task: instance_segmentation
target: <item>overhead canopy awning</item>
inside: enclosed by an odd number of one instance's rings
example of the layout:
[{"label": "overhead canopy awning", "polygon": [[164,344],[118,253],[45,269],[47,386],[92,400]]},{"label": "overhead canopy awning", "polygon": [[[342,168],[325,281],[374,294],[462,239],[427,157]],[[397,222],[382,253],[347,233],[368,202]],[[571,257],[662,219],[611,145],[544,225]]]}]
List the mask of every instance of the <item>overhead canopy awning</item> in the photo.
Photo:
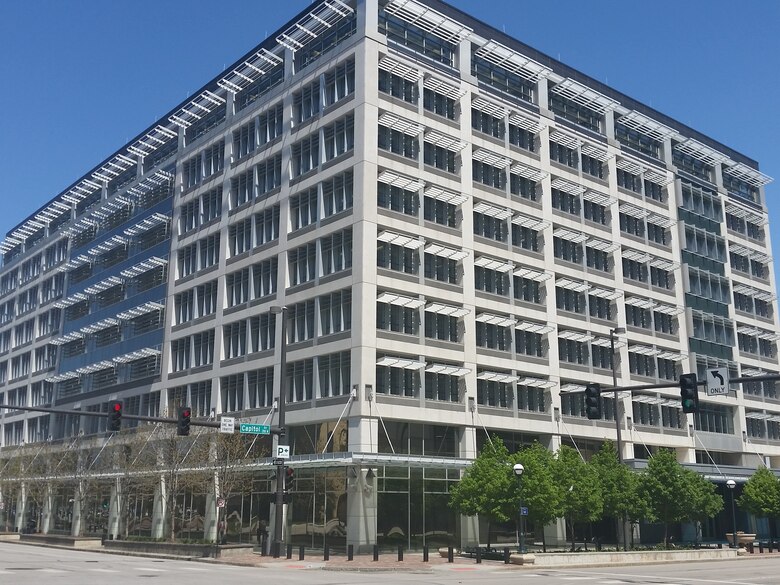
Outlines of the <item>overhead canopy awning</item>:
[{"label": "overhead canopy awning", "polygon": [[673,129],[658,122],[635,110],[633,110],[621,116],[616,120],[618,123],[656,140],[662,142],[669,136],[678,136],[678,132]]},{"label": "overhead canopy awning", "polygon": [[132,278],[158,267],[167,265],[168,261],[167,259],[156,257],[151,257],[141,261],[129,268],[125,269],[120,272],[121,276],[125,278]]},{"label": "overhead canopy awning", "polygon": [[128,147],[128,151],[142,157],[146,157],[172,140],[178,137],[176,130],[163,125],[157,125],[141,138]]},{"label": "overhead canopy awning", "polygon": [[745,220],[757,225],[766,225],[769,221],[768,216],[760,215],[753,210],[747,209],[729,202],[726,202],[725,209],[726,213]]},{"label": "overhead canopy awning", "polygon": [[613,109],[620,104],[618,101],[596,91],[571,78],[567,78],[552,87],[549,91],[554,94],[560,95],[580,105],[588,108],[600,114],[604,114],[606,110]]},{"label": "overhead canopy awning", "polygon": [[622,297],[624,292],[620,291],[602,288],[596,287],[592,287],[588,290],[588,294],[595,297],[602,298],[612,301]]},{"label": "overhead canopy awning", "polygon": [[512,219],[510,223],[536,231],[540,231],[546,229],[550,224],[549,222],[536,218],[529,217],[522,214],[517,214]]},{"label": "overhead canopy awning", "polygon": [[378,121],[379,125],[395,130],[410,136],[417,136],[423,131],[423,126],[417,123],[398,116],[389,112],[385,112],[379,117]]},{"label": "overhead canopy awning", "polygon": [[225,102],[225,98],[209,90],[204,91],[179,109],[176,113],[169,116],[168,120],[172,123],[184,128],[187,128],[197,121],[202,119],[217,108],[224,107]]},{"label": "overhead canopy awning", "polygon": [[426,366],[426,362],[407,358],[389,356],[385,356],[378,359],[376,363],[377,366],[381,366],[394,368],[414,370],[421,370]]},{"label": "overhead canopy awning", "polygon": [[561,178],[555,178],[551,183],[551,187],[558,190],[574,195],[580,195],[585,192],[585,188],[582,186],[572,182],[566,180]]},{"label": "overhead canopy awning", "polygon": [[85,375],[94,373],[102,370],[111,369],[115,368],[115,362],[108,360],[103,361],[99,362],[82,367],[77,369],[76,372],[81,375]]},{"label": "overhead canopy awning", "polygon": [[396,293],[384,292],[377,297],[377,302],[391,304],[389,305],[399,306],[411,309],[418,309],[425,304],[424,300],[419,298],[407,297]]},{"label": "overhead canopy awning", "polygon": [[156,302],[148,302],[138,306],[119,313],[116,316],[117,319],[124,320],[129,320],[155,311],[159,311],[165,308],[163,304]]},{"label": "overhead canopy awning", "polygon": [[434,185],[430,185],[425,188],[424,196],[456,206],[462,205],[468,198],[466,195],[450,191]]},{"label": "overhead canopy awning", "polygon": [[639,355],[651,356],[655,356],[660,352],[655,348],[649,346],[639,345],[629,345],[628,349],[629,353],[635,353]]},{"label": "overhead canopy awning", "polygon": [[55,339],[50,340],[49,343],[57,346],[66,344],[84,338],[84,333],[79,330],[67,334]]},{"label": "overhead canopy awning", "polygon": [[302,48],[308,43],[325,33],[341,20],[354,13],[354,9],[341,0],[325,0],[282,33],[276,37],[276,41],[280,44],[294,52]]},{"label": "overhead canopy awning", "polygon": [[97,181],[101,181],[107,183],[111,181],[128,169],[137,165],[136,161],[122,154],[118,154],[91,174],[92,178]]},{"label": "overhead canopy awning", "polygon": [[472,29],[415,0],[390,0],[385,7],[386,12],[391,14],[451,43],[457,43],[470,37],[473,31]]},{"label": "overhead canopy awning", "polygon": [[576,281],[570,279],[564,278],[560,278],[556,280],[556,286],[566,290],[570,290],[574,292],[585,292],[590,289],[590,285],[587,283]]},{"label": "overhead canopy awning", "polygon": [[513,274],[518,277],[538,282],[542,282],[547,280],[553,276],[551,273],[548,273],[541,270],[520,266],[515,269]]},{"label": "overhead canopy awning", "polygon": [[123,231],[126,236],[136,236],[157,226],[157,225],[169,223],[170,217],[161,213],[155,213]]},{"label": "overhead canopy awning", "polygon": [[660,304],[655,305],[653,309],[656,312],[663,314],[672,316],[676,316],[685,312],[685,307],[667,305],[658,303]]},{"label": "overhead canopy awning", "polygon": [[515,318],[503,315],[497,315],[489,313],[480,313],[475,316],[475,321],[501,327],[509,327],[513,326],[518,322]]},{"label": "overhead canopy awning", "polygon": [[664,359],[677,362],[683,361],[688,358],[688,354],[683,354],[679,352],[673,351],[668,351],[659,349],[659,353],[655,356],[659,359]]},{"label": "overhead canopy awning", "polygon": [[494,40],[490,40],[478,48],[475,53],[479,57],[530,81],[536,82],[540,78],[546,77],[553,73],[551,69],[509,48]]},{"label": "overhead canopy awning", "polygon": [[616,200],[610,196],[591,190],[589,190],[584,192],[582,196],[584,200],[588,201],[595,204],[600,205],[604,207],[608,207],[612,205]]},{"label": "overhead canopy awning", "polygon": [[633,261],[643,263],[649,261],[650,255],[646,253],[631,249],[624,248],[621,254],[623,258]]},{"label": "overhead canopy awning", "polygon": [[416,250],[424,245],[424,241],[410,236],[387,231],[384,231],[378,234],[377,239],[380,242],[384,242],[389,244],[396,245],[410,249]]},{"label": "overhead canopy awning", "polygon": [[663,258],[653,257],[649,261],[650,266],[661,270],[670,271],[676,270],[680,264]]},{"label": "overhead canopy awning", "polygon": [[555,330],[555,326],[548,324],[529,321],[520,321],[515,325],[515,329],[518,330],[543,335],[547,334]]},{"label": "overhead canopy awning", "polygon": [[418,179],[411,178],[389,171],[383,171],[378,175],[377,180],[382,183],[390,185],[411,192],[417,192],[425,186],[424,182]]},{"label": "overhead canopy awning", "polygon": [[664,186],[674,181],[673,175],[670,179],[668,173],[656,171],[650,168],[645,168],[643,178],[651,182],[659,185]]},{"label": "overhead canopy awning", "polygon": [[424,88],[443,95],[453,100],[457,101],[465,95],[466,91],[456,86],[427,74],[423,83]]},{"label": "overhead canopy awning", "polygon": [[472,108],[476,109],[481,112],[497,118],[503,119],[507,114],[508,108],[502,105],[496,104],[481,97],[474,97],[472,101]]},{"label": "overhead canopy awning", "polygon": [[143,198],[147,194],[164,185],[172,186],[174,179],[174,175],[169,172],[163,170],[159,170],[143,179],[138,183],[132,187],[128,189],[127,193],[139,199]]},{"label": "overhead canopy awning", "polygon": [[618,157],[616,160],[616,167],[619,169],[635,175],[639,175],[643,171],[643,166],[638,163],[622,157]]},{"label": "overhead canopy awning", "polygon": [[[591,341],[591,346],[603,347],[607,348],[613,346],[613,341],[608,337],[594,337]],[[626,343],[622,339],[618,338],[614,338],[614,346],[616,349],[624,347]]]},{"label": "overhead canopy awning", "polygon": [[560,331],[559,329],[558,336],[559,339],[569,340],[581,343],[590,342],[594,337],[592,334],[584,332],[569,330]]},{"label": "overhead canopy awning", "polygon": [[611,242],[595,238],[591,238],[586,242],[586,246],[590,248],[602,251],[606,253],[611,253],[619,249],[622,246],[618,243]]},{"label": "overhead canopy awning", "polygon": [[[283,64],[284,58],[264,48],[262,48],[216,82],[220,88],[235,94],[245,89],[264,75]],[[283,52],[280,46],[277,50]]]},{"label": "overhead canopy awning", "polygon": [[650,215],[649,211],[636,205],[630,203],[620,202],[619,207],[619,212],[634,218],[639,219],[643,219]]},{"label": "overhead canopy awning", "polygon": [[760,301],[771,302],[777,297],[770,292],[764,291],[742,284],[735,284],[731,290],[736,293],[752,297]]},{"label": "overhead canopy awning", "polygon": [[505,220],[512,216],[513,212],[509,209],[495,206],[484,202],[479,202],[474,205],[473,210],[475,213],[479,213],[500,220]]},{"label": "overhead canopy awning", "polygon": [[650,309],[656,306],[656,301],[647,298],[635,297],[626,297],[623,301],[625,305],[634,306],[643,309]]},{"label": "overhead canopy awning", "polygon": [[72,295],[64,298],[52,303],[52,306],[56,308],[66,308],[75,304],[85,301],[89,299],[88,295],[81,293],[76,293]]},{"label": "overhead canopy awning", "polygon": [[113,327],[119,324],[119,321],[115,318],[107,318],[101,320],[97,322],[81,328],[81,332],[85,334],[92,334],[99,331]]},{"label": "overhead canopy awning", "polygon": [[379,68],[390,73],[398,76],[410,82],[416,82],[424,75],[419,70],[394,59],[385,56],[380,59],[379,64]]},{"label": "overhead canopy awning", "polygon": [[514,269],[514,265],[511,261],[494,259],[486,256],[477,257],[474,262],[475,266],[499,272],[509,272]]},{"label": "overhead canopy awning", "polygon": [[743,163],[737,163],[730,166],[724,166],[723,173],[746,182],[751,185],[757,188],[760,188],[773,181],[772,178],[749,166]]},{"label": "overhead canopy awning", "polygon": [[572,150],[577,150],[581,142],[579,138],[568,134],[557,129],[553,129],[549,135],[549,139],[554,142]]},{"label": "overhead canopy awning", "polygon": [[553,236],[576,244],[581,243],[588,240],[589,236],[583,233],[568,229],[559,227],[554,229]]},{"label": "overhead canopy awning", "polygon": [[606,148],[598,147],[587,143],[583,143],[581,149],[582,154],[588,156],[597,160],[601,162],[605,162],[613,156],[609,154]]},{"label": "overhead canopy awning", "polygon": [[647,223],[659,226],[661,228],[666,229],[676,224],[676,220],[661,215],[656,213],[649,213],[647,217]]},{"label": "overhead canopy awning", "polygon": [[681,403],[679,399],[674,399],[645,395],[632,395],[632,401],[636,403],[652,405],[665,406],[681,409]]},{"label": "overhead canopy awning", "polygon": [[425,308],[425,312],[430,312],[456,318],[460,318],[466,316],[471,312],[470,309],[434,302],[426,305]]},{"label": "overhead canopy awning", "polygon": [[557,383],[549,380],[540,378],[532,377],[525,377],[517,380],[517,384],[524,386],[540,388],[545,388],[545,389],[554,387]]},{"label": "overhead canopy awning", "polygon": [[524,129],[533,134],[537,134],[543,126],[539,121],[530,118],[518,113],[512,112],[509,116],[509,123],[520,128]]},{"label": "overhead canopy awning", "polygon": [[535,182],[539,182],[547,176],[547,173],[524,164],[515,162],[512,162],[509,173],[523,177]]},{"label": "overhead canopy awning", "polygon": [[473,159],[498,168],[505,168],[510,164],[511,160],[504,156],[495,153],[483,148],[479,148],[473,151],[472,156]]},{"label": "overhead canopy awning", "polygon": [[468,257],[469,252],[461,249],[450,248],[436,243],[429,243],[424,247],[424,252],[448,259],[458,262]]},{"label": "overhead canopy awning", "polygon": [[450,151],[458,152],[464,149],[469,144],[458,139],[437,131],[431,130],[427,130],[424,135],[424,141],[431,144],[438,146]]},{"label": "overhead canopy awning", "polygon": [[157,357],[161,353],[159,349],[151,348],[145,348],[113,358],[113,361],[119,363],[129,363],[141,359],[151,357]]},{"label": "overhead canopy awning", "polygon": [[425,370],[427,373],[448,375],[458,377],[464,376],[470,373],[470,369],[448,364],[441,364],[431,363],[426,366]]},{"label": "overhead canopy awning", "polygon": [[502,372],[482,371],[477,374],[477,380],[483,380],[492,382],[505,383],[514,383],[518,381],[518,376]]},{"label": "overhead canopy awning", "polygon": [[674,149],[699,160],[710,166],[714,166],[722,162],[730,161],[729,157],[722,153],[692,138],[689,138],[675,145]]},{"label": "overhead canopy awning", "polygon": [[89,287],[85,288],[83,292],[87,294],[94,295],[109,289],[115,286],[123,284],[124,280],[116,276],[111,276]]},{"label": "overhead canopy awning", "polygon": [[560,394],[567,394],[585,392],[585,385],[581,384],[573,383],[567,383],[560,386]]}]

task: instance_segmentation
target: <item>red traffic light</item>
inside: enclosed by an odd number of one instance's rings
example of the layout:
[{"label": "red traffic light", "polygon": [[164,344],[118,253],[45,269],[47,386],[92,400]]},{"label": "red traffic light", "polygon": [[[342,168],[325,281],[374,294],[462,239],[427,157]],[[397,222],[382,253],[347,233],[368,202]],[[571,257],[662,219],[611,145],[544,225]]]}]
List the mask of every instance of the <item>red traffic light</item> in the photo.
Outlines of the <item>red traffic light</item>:
[{"label": "red traffic light", "polygon": [[114,432],[120,431],[121,427],[123,405],[121,401],[112,401],[109,404],[108,423],[107,427],[109,431]]},{"label": "red traffic light", "polygon": [[117,402],[114,402],[113,404],[113,408],[114,412],[118,412],[121,411],[122,407],[121,403]]}]

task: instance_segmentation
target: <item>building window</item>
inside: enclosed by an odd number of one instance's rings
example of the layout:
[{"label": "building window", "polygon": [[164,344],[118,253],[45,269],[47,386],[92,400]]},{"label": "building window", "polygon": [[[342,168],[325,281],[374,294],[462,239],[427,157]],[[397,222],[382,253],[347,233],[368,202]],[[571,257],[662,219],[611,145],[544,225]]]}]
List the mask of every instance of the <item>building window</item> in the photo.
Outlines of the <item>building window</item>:
[{"label": "building window", "polygon": [[343,118],[334,122],[330,125],[323,128],[324,154],[324,161],[329,161],[354,149],[354,115],[351,114]]},{"label": "building window", "polygon": [[506,242],[508,237],[508,230],[507,221],[481,213],[473,212],[474,224],[474,234],[482,237],[501,242]]},{"label": "building window", "polygon": [[611,254],[605,251],[586,246],[586,267],[608,273],[612,271]]},{"label": "building window", "polygon": [[283,107],[280,102],[267,110],[258,116],[258,131],[259,145],[262,146],[274,140],[282,135],[283,129]]},{"label": "building window", "polygon": [[247,381],[249,401],[248,408],[257,408],[268,407],[272,405],[274,400],[273,395],[274,371],[274,367],[262,368],[264,369],[253,370],[247,373]]},{"label": "building window", "polygon": [[377,329],[387,331],[412,335],[418,335],[419,331],[420,319],[419,310],[393,304],[377,302]]},{"label": "building window", "polygon": [[510,408],[512,404],[512,396],[511,387],[508,383],[482,379],[477,378],[477,403],[480,405],[501,408]]},{"label": "building window", "polygon": [[475,266],[475,288],[480,291],[503,296],[508,296],[510,291],[510,284],[509,275],[505,272],[494,270],[479,266]]},{"label": "building window", "polygon": [[278,154],[270,158],[257,165],[257,193],[258,197],[268,194],[271,191],[281,186],[282,177],[281,166],[281,154]]},{"label": "building window", "polygon": [[644,193],[646,198],[659,202],[664,203],[666,198],[665,197],[665,189],[661,185],[657,184],[645,179],[643,185],[644,183]]},{"label": "building window", "polygon": [[351,369],[351,358],[349,350],[328,355],[322,355],[317,358],[319,374],[320,398],[350,394]]},{"label": "building window", "polygon": [[295,123],[299,124],[319,114],[320,110],[320,90],[319,79],[304,87],[293,95],[293,114]]},{"label": "building window", "polygon": [[278,258],[275,256],[252,266],[252,280],[253,286],[252,293],[254,299],[259,299],[276,293],[277,289],[278,269]]},{"label": "building window", "polygon": [[452,259],[428,253],[424,253],[424,277],[451,284],[459,284],[459,263]]},{"label": "building window", "polygon": [[328,28],[320,35],[307,42],[304,46],[300,47],[294,54],[294,59],[295,71],[297,72],[317,60],[329,51],[354,34],[357,29],[357,16],[353,10],[352,14],[342,19]]},{"label": "building window", "polygon": [[405,247],[384,242],[379,242],[377,248],[377,263],[378,267],[385,268],[409,274],[418,274],[419,268],[419,252],[415,249]]},{"label": "building window", "polygon": [[515,125],[510,122],[509,127],[509,142],[510,144],[531,152],[536,152],[536,146],[535,135],[526,129]]},{"label": "building window", "polygon": [[228,324],[223,327],[224,359],[229,359],[243,356],[247,354],[247,323],[244,319],[240,321]]},{"label": "building window", "polygon": [[207,178],[211,177],[222,171],[224,167],[225,145],[224,141],[221,141],[204,150],[204,177]]},{"label": "building window", "polygon": [[733,415],[731,407],[706,403],[701,406],[699,411],[694,414],[694,425],[696,430],[701,431],[723,434],[734,434]]},{"label": "building window", "polygon": [[325,73],[324,80],[324,90],[326,105],[330,107],[355,92],[355,59],[351,58]]},{"label": "building window", "polygon": [[453,375],[425,371],[425,398],[429,400],[433,400],[456,403],[460,402],[460,393],[459,389],[460,383],[460,377]]},{"label": "building window", "polygon": [[269,312],[259,315],[254,316],[249,319],[250,347],[250,352],[252,353],[269,350],[275,348],[275,336],[276,316]]},{"label": "building window", "polygon": [[549,142],[550,149],[550,160],[572,168],[577,169],[579,163],[577,151],[555,142],[551,141]]},{"label": "building window", "polygon": [[473,171],[472,176],[473,180],[479,183],[501,190],[505,189],[506,183],[506,170],[501,168],[496,167],[475,160],[472,164]]},{"label": "building window", "polygon": [[446,41],[435,35],[430,33],[415,25],[407,22],[386,12],[384,5],[380,5],[378,29],[380,33],[385,34],[390,40],[405,46],[414,51],[437,62],[454,67],[454,57],[457,52],[457,46],[453,43]]},{"label": "building window", "polygon": [[581,204],[580,196],[569,193],[553,188],[551,192],[552,194],[552,205],[554,209],[579,217],[580,216]]},{"label": "building window", "polygon": [[587,343],[575,341],[575,340],[559,338],[558,340],[559,354],[559,360],[562,362],[580,365],[585,365],[589,364],[588,347]]},{"label": "building window", "polygon": [[582,154],[581,157],[582,171],[586,174],[600,179],[604,179],[603,165],[601,161],[595,158]]},{"label": "building window", "polygon": [[523,355],[542,358],[547,356],[547,346],[545,337],[541,334],[517,329],[515,332],[515,350],[518,355]]},{"label": "building window", "polygon": [[679,169],[708,182],[713,182],[713,167],[699,160],[688,154],[682,152],[674,147],[672,152],[673,164]]},{"label": "building window", "polygon": [[424,219],[442,225],[453,228],[457,227],[457,206],[447,202],[426,196],[424,199]]},{"label": "building window", "polygon": [[349,170],[334,176],[322,182],[324,215],[326,217],[330,217],[353,207],[353,171]]},{"label": "building window", "polygon": [[234,209],[246,203],[254,198],[254,168],[235,176],[231,179],[230,198],[230,208]]},{"label": "building window", "polygon": [[420,375],[418,370],[376,365],[376,373],[377,393],[396,396],[413,397],[418,395],[420,386]]},{"label": "building window", "polygon": [[417,137],[405,134],[397,130],[393,130],[380,124],[378,132],[378,145],[379,149],[388,151],[410,159],[417,159],[419,151],[419,141]]},{"label": "building window", "polygon": [[255,118],[248,123],[243,125],[238,129],[233,132],[233,160],[237,161],[245,157],[254,152],[257,144],[256,125]]},{"label": "building window", "polygon": [[383,208],[417,217],[419,206],[419,197],[417,193],[412,191],[408,191],[398,187],[379,182],[377,185],[378,206]]},{"label": "building window", "polygon": [[227,306],[231,307],[245,303],[250,300],[250,272],[248,267],[232,273],[227,274],[225,278],[226,288]]},{"label": "building window", "polygon": [[315,133],[300,141],[293,145],[291,149],[291,178],[295,178],[319,167],[319,133]]},{"label": "building window", "polygon": [[503,351],[509,351],[511,347],[511,339],[509,327],[478,321],[476,324],[476,345],[479,347]]},{"label": "building window", "polygon": [[622,258],[623,271],[623,275],[625,279],[633,280],[642,283],[646,283],[648,279],[648,274],[647,265],[643,262],[639,262],[625,258]]},{"label": "building window", "polygon": [[378,88],[381,92],[410,103],[417,103],[418,95],[418,85],[416,81],[411,81],[382,69],[379,69]]},{"label": "building window", "polygon": [[641,193],[642,183],[639,176],[619,168],[617,170],[617,183],[618,187],[637,193]]},{"label": "building window", "polygon": [[286,371],[288,394],[287,398],[290,403],[296,402],[307,401],[313,399],[313,359],[306,359],[287,364],[287,373]]},{"label": "building window", "polygon": [[471,65],[472,73],[479,81],[496,89],[528,103],[533,103],[535,95],[535,84],[512,72],[481,57],[476,54],[477,47],[472,44]]},{"label": "building window", "polygon": [[586,311],[586,294],[558,286],[556,288],[556,306],[558,310],[566,311],[583,314],[584,315]]},{"label": "building window", "polygon": [[341,332],[351,330],[351,317],[352,301],[350,288],[328,294],[319,297],[320,325],[321,335],[329,335]]},{"label": "building window", "polygon": [[290,197],[290,217],[292,232],[317,222],[318,218],[318,195],[317,188],[315,187],[302,193]]},{"label": "building window", "polygon": [[443,147],[424,142],[424,162],[425,164],[453,174],[457,173],[456,163],[457,155],[454,151],[451,151]]},{"label": "building window", "polygon": [[554,257],[565,261],[577,264],[581,264],[583,259],[583,248],[582,244],[573,242],[559,237],[553,237],[553,249]]},{"label": "building window", "polygon": [[512,194],[531,201],[537,201],[537,183],[529,179],[514,174],[510,174],[510,192]]},{"label": "building window", "polygon": [[314,299],[310,299],[300,303],[296,303],[289,306],[287,315],[288,323],[288,343],[296,343],[315,338],[315,303]]},{"label": "building window", "polygon": [[598,133],[602,132],[603,121],[604,117],[600,114],[565,97],[550,92],[549,99],[549,107],[555,114],[585,128]]},{"label": "building window", "polygon": [[661,142],[627,127],[618,121],[615,122],[615,138],[623,145],[638,151],[646,155],[657,159],[661,159]]},{"label": "building window", "polygon": [[499,139],[503,139],[505,134],[505,124],[503,119],[495,117],[490,114],[481,111],[475,108],[472,108],[472,128],[477,131]]},{"label": "building window", "polygon": [[244,409],[244,373],[224,376],[220,380],[220,391],[222,403],[222,412],[236,412]]},{"label": "building window", "polygon": [[611,321],[615,319],[614,308],[612,301],[608,299],[592,295],[588,295],[588,299],[589,313],[591,317]]},{"label": "building window", "polygon": [[434,313],[425,311],[425,337],[432,339],[457,343],[460,341],[460,319],[455,317],[440,313]]},{"label": "building window", "polygon": [[456,116],[456,101],[447,96],[424,87],[423,96],[423,105],[424,109],[438,115],[449,119],[454,120]]},{"label": "building window", "polygon": [[316,257],[316,243],[310,243],[289,251],[288,255],[289,259],[289,274],[290,286],[294,286],[314,280],[317,274]]},{"label": "building window", "polygon": [[336,232],[320,239],[320,245],[322,261],[323,275],[327,275],[346,270],[352,267],[352,228],[342,231]]},{"label": "building window", "polygon": [[600,225],[608,225],[608,213],[606,207],[597,203],[592,202],[586,199],[583,206],[583,215],[584,219],[591,221]]}]

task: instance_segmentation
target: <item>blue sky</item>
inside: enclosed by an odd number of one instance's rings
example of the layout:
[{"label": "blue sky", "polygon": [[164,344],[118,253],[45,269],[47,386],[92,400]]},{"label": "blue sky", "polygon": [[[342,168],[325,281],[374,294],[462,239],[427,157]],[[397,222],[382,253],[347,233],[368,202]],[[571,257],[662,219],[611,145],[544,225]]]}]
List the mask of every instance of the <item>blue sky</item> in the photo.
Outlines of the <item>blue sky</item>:
[{"label": "blue sky", "polygon": [[[0,168],[0,233],[4,233],[156,120],[308,5],[306,1],[233,0],[223,3],[201,0],[136,0],[132,2],[29,0],[0,2]],[[520,0],[450,0],[453,5],[597,79],[758,160],[763,172],[780,180],[780,117],[777,106],[780,92],[780,3],[769,0],[656,0],[649,2],[606,0],[558,0],[551,2]],[[778,225],[780,185],[773,183],[766,188],[772,226]],[[780,257],[780,234],[774,234],[775,257]]]}]

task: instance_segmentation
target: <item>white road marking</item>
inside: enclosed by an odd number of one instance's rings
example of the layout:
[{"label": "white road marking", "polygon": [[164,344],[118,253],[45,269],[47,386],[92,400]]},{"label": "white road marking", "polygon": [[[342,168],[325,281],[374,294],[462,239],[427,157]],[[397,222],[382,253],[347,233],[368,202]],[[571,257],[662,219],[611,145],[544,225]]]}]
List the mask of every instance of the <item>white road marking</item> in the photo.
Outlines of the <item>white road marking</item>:
[{"label": "white road marking", "polygon": [[117,573],[121,571],[116,570],[107,569],[99,568],[91,568],[93,569],[88,569],[93,572],[110,573]]},{"label": "white road marking", "polygon": [[135,566],[136,570],[143,571],[164,572],[166,572],[166,569],[162,569],[147,567],[136,567]]},{"label": "white road marking", "polygon": [[208,570],[204,568],[194,567],[189,567],[186,566],[182,567],[178,567],[177,569],[183,570],[194,571],[206,571]]},{"label": "white road marking", "polygon": [[[590,574],[605,577],[626,577],[632,579],[642,578],[646,580],[651,579],[659,581],[653,585],[680,585],[677,583],[663,581],[668,577],[652,575],[641,575],[626,573],[594,572]],[[729,580],[720,580],[693,578],[675,577],[678,581],[687,583],[705,583],[709,585],[761,585],[754,582],[748,582]],[[559,577],[564,580],[567,577]]]},{"label": "white road marking", "polygon": [[593,580],[597,578],[598,577],[577,576],[572,576],[568,577],[562,577],[559,579],[564,580]]},{"label": "white road marking", "polygon": [[48,569],[44,568],[46,569],[41,569],[37,570],[40,572],[51,573],[65,573],[68,571],[56,569]]}]

